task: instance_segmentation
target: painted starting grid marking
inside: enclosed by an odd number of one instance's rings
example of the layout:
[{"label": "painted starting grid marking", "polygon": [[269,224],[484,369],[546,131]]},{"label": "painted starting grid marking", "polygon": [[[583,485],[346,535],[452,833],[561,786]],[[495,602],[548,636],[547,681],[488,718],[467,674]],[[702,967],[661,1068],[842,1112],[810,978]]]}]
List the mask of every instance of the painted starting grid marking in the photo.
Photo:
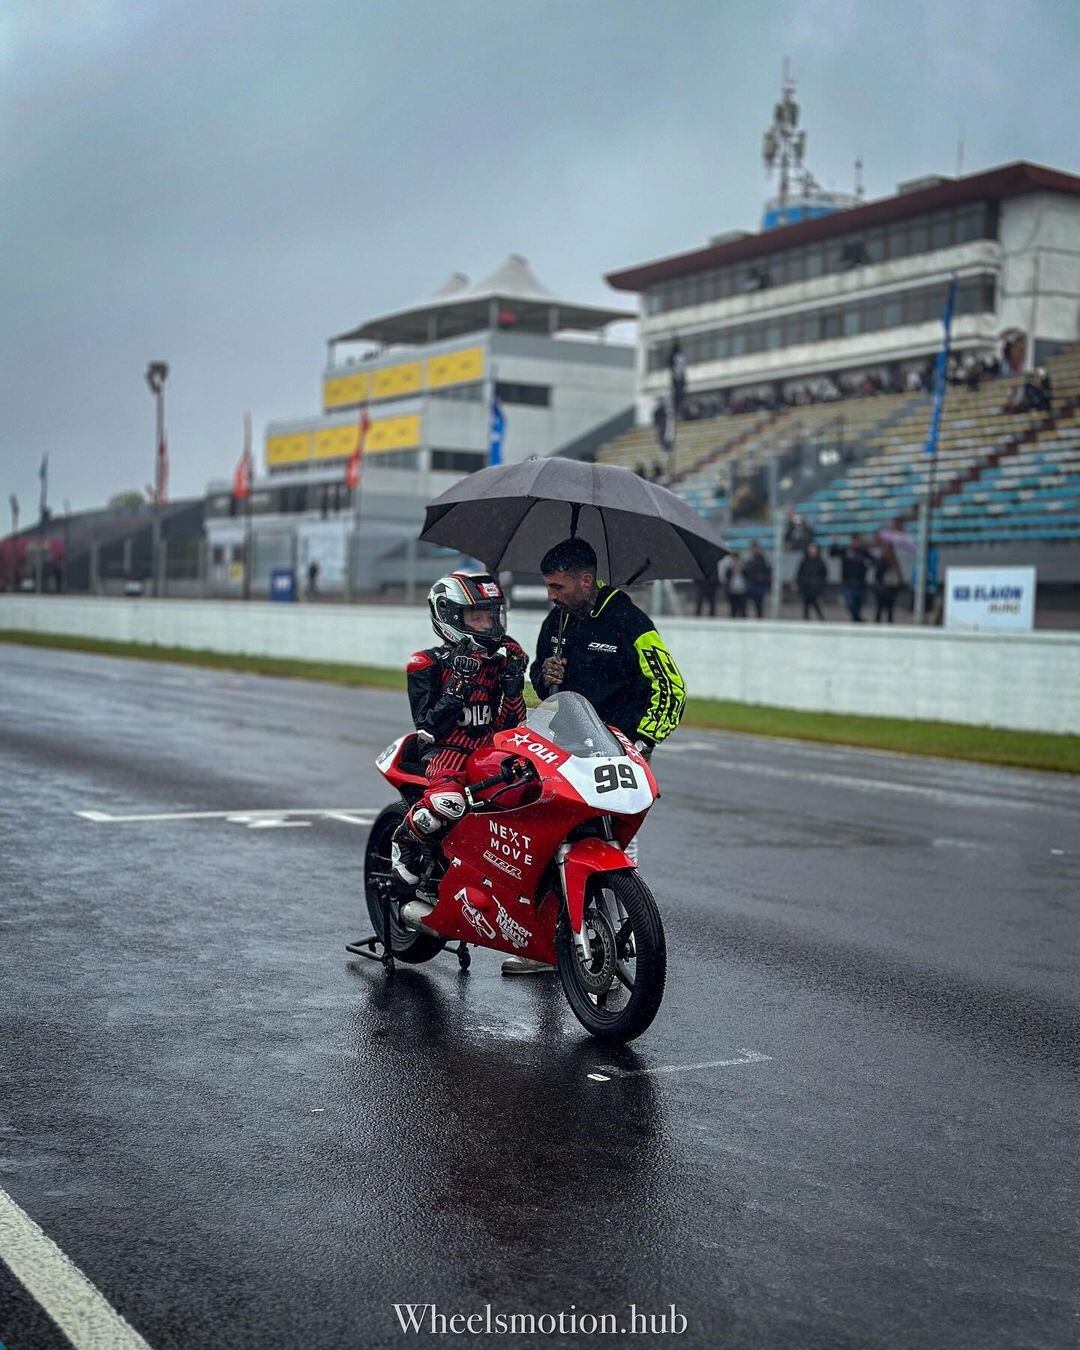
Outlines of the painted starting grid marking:
[{"label": "painted starting grid marking", "polygon": [[77,1350],[150,1350],[148,1343],[108,1302],[66,1255],[4,1190],[0,1189],[0,1258]]},{"label": "painted starting grid marking", "polygon": [[73,814],[94,824],[148,823],[193,820],[219,820],[253,829],[262,829],[310,827],[315,819],[326,819],[368,828],[374,821],[378,813],[373,810],[350,808],[318,809],[306,808],[287,808],[272,810],[193,812],[116,815],[96,810],[78,811]]},{"label": "painted starting grid marking", "polygon": [[770,1062],[773,1057],[748,1049],[740,1049],[736,1052],[738,1057],[685,1064],[657,1066],[643,1069],[626,1070],[613,1066],[601,1065],[601,1071],[591,1072],[586,1076],[593,1082],[604,1083],[612,1080],[640,1076],[732,1067],[748,1064]]}]

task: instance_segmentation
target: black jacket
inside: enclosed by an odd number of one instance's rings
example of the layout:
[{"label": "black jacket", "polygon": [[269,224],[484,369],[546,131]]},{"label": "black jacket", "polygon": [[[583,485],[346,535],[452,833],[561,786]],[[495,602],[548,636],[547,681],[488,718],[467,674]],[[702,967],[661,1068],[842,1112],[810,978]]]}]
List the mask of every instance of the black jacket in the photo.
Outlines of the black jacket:
[{"label": "black jacket", "polygon": [[865,585],[867,572],[874,562],[872,555],[864,547],[851,545],[833,545],[830,549],[830,556],[841,558],[841,579],[844,584]]},{"label": "black jacket", "polygon": [[560,689],[580,693],[589,699],[604,722],[619,729],[629,738],[658,743],[673,731],[681,719],[686,699],[683,678],[650,618],[621,591],[601,584],[592,609],[575,614],[556,605],[544,620],[538,640],[537,656],[530,670],[530,680],[541,699],[553,692],[542,677],[543,661],[550,656],[561,655],[567,661],[566,678]]},{"label": "black jacket", "polygon": [[827,569],[825,561],[819,556],[813,558],[806,556],[801,560],[796,576],[796,584],[801,592],[810,595],[820,595],[824,590],[827,579]]}]

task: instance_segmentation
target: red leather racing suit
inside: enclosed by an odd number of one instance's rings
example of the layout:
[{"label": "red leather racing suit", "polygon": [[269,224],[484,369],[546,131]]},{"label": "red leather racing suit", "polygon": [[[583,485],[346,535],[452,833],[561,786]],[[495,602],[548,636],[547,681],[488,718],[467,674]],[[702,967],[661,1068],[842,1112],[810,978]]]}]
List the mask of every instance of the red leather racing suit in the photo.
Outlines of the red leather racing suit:
[{"label": "red leather racing suit", "polygon": [[418,836],[430,836],[461,817],[466,806],[463,790],[467,757],[475,750],[490,743],[495,731],[516,726],[526,714],[522,685],[527,658],[519,644],[507,636],[500,651],[489,657],[472,648],[470,655],[479,658],[479,671],[466,679],[454,670],[455,649],[445,645],[415,652],[407,664],[407,681],[412,717],[421,741],[419,746],[429,787],[408,813],[407,823]]}]

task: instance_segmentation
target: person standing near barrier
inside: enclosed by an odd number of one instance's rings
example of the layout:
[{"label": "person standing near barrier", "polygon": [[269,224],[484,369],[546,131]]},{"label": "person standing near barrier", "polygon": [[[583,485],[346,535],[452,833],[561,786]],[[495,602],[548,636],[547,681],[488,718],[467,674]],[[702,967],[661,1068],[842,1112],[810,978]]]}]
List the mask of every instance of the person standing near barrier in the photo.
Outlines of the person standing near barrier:
[{"label": "person standing near barrier", "polygon": [[819,545],[812,543],[808,543],[796,574],[796,584],[803,603],[803,620],[809,621],[811,608],[822,622],[825,617],[820,605],[819,600],[825,589],[827,578],[827,569],[825,561],[820,555]]},{"label": "person standing near barrier", "polygon": [[875,622],[881,622],[883,614],[889,624],[894,623],[894,607],[900,590],[903,585],[903,577],[895,551],[891,544],[884,544],[875,566],[875,590],[877,602]]},{"label": "person standing near barrier", "polygon": [[830,556],[841,557],[841,588],[844,601],[853,622],[861,622],[865,597],[867,572],[875,560],[863,543],[861,535],[856,534],[847,546],[833,544],[830,550]]},{"label": "person standing near barrier", "polygon": [[730,618],[746,618],[748,585],[742,560],[738,552],[734,550],[723,562],[723,580],[729,606]]},{"label": "person standing near barrier", "polygon": [[747,598],[749,603],[755,610],[757,618],[763,618],[765,597],[769,594],[772,583],[772,566],[755,539],[750,546],[750,553],[746,561],[744,569],[747,585]]}]

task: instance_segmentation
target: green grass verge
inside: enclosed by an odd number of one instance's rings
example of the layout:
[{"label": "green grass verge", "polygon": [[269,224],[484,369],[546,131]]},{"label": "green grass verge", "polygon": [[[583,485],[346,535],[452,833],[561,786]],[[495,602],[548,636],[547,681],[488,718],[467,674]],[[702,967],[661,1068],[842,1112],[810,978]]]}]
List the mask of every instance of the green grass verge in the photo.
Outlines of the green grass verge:
[{"label": "green grass verge", "polygon": [[[1080,736],[1002,730],[949,723],[801,711],[715,700],[689,699],[683,724],[755,735],[780,737],[1066,773],[1080,773]],[[343,685],[405,689],[404,672],[368,666],[235,655],[59,635],[0,631],[0,641],[289,678],[301,678]]]}]

